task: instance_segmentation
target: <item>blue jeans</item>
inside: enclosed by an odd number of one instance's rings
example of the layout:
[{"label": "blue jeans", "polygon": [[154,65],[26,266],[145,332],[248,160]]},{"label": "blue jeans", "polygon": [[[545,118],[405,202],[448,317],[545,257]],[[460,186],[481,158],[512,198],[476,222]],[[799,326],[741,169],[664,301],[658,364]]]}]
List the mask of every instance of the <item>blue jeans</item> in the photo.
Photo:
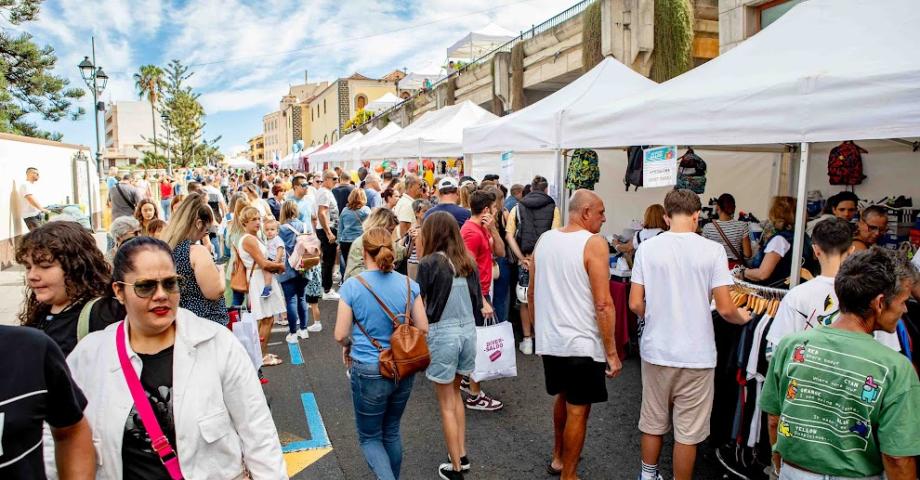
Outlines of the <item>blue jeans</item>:
[{"label": "blue jeans", "polygon": [[245,299],[245,293],[241,292],[233,291],[232,293],[231,306],[236,307],[243,306]]},{"label": "blue jeans", "polygon": [[352,392],[358,437],[360,446],[370,469],[379,480],[399,480],[403,451],[400,430],[400,421],[410,396],[415,375],[402,379],[398,384],[381,376],[377,364],[365,364],[354,362],[350,371]]},{"label": "blue jeans", "polygon": [[499,323],[506,321],[508,318],[510,294],[513,283],[511,277],[511,266],[509,262],[506,258],[498,258],[497,261],[499,268],[500,274],[499,278],[494,281],[493,290],[493,308]]},{"label": "blue jeans", "polygon": [[306,289],[306,279],[299,275],[291,279],[280,283],[284,295],[287,313],[287,318],[290,334],[296,333],[297,329],[306,329],[307,317],[307,306],[305,293]]},{"label": "blue jeans", "polygon": [[161,199],[161,207],[164,221],[168,221],[171,213],[170,208],[172,198],[168,199]]}]

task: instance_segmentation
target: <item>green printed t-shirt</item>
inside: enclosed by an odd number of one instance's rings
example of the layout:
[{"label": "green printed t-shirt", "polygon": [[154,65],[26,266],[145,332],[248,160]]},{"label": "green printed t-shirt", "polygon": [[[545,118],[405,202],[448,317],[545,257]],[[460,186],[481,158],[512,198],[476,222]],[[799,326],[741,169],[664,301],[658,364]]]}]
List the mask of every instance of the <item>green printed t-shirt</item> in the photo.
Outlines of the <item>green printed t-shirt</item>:
[{"label": "green printed t-shirt", "polygon": [[772,359],[762,393],[761,406],[765,412],[779,416],[775,449],[786,461],[819,474],[847,477],[862,477],[878,475],[884,470],[881,453],[897,457],[920,455],[920,383],[908,360],[900,354],[879,343],[871,335],[829,327],[805,331],[787,336],[779,344]]}]

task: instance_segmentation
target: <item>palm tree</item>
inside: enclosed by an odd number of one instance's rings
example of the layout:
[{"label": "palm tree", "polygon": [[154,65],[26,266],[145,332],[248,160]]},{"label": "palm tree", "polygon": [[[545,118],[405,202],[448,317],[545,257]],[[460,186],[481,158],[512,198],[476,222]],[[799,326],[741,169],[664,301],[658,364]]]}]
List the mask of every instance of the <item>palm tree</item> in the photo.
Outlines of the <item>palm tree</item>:
[{"label": "palm tree", "polygon": [[140,67],[139,72],[134,74],[135,85],[140,99],[146,97],[151,104],[152,112],[153,137],[154,153],[157,153],[156,140],[156,106],[160,98],[160,95],[165,87],[165,72],[159,67],[155,65],[144,65]]}]

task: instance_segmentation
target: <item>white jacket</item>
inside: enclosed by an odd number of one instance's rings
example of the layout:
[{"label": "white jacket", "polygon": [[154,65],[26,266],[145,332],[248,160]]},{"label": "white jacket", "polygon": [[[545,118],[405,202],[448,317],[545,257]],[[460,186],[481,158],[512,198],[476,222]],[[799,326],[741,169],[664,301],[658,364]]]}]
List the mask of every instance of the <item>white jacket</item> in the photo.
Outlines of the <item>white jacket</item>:
[{"label": "white jacket", "polygon": [[[173,365],[173,412],[176,429],[176,448],[184,477],[190,480],[208,479],[227,480],[241,477],[244,463],[253,480],[288,479],[277,432],[252,362],[242,346],[228,329],[180,308],[177,315]],[[74,378],[89,401],[84,413],[90,424],[97,455],[97,479],[120,479],[122,475],[122,445],[126,420],[134,403],[120,367],[115,344],[116,323],[99,332],[91,333],[80,342],[67,359]],[[126,341],[129,357],[140,377],[142,362]]]}]

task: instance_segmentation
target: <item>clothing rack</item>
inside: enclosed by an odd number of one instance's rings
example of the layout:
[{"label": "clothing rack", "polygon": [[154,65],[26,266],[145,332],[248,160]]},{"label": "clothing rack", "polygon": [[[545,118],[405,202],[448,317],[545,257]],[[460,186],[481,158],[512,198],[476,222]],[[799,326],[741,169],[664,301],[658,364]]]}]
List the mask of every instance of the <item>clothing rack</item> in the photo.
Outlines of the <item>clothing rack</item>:
[{"label": "clothing rack", "polygon": [[733,278],[736,287],[743,289],[756,294],[762,294],[776,298],[783,298],[789,291],[788,289],[784,289],[764,286],[745,281],[734,276]]}]

